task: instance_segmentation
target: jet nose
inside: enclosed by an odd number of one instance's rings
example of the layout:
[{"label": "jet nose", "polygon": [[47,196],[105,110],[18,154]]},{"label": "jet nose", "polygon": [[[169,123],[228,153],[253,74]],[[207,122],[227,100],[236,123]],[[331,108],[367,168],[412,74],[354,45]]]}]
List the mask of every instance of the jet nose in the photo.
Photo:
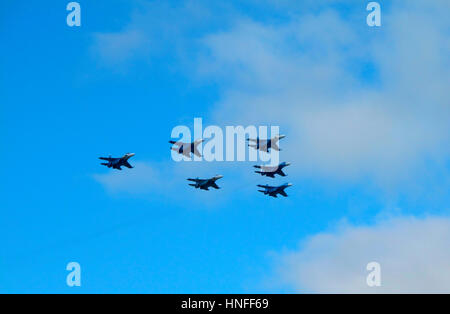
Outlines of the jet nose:
[{"label": "jet nose", "polygon": [[216,174],[215,179],[219,179],[223,178],[223,175],[217,175]]},{"label": "jet nose", "polygon": [[285,135],[279,135],[278,138],[281,139],[285,138],[287,136]]},{"label": "jet nose", "polygon": [[135,156],[135,153],[127,153],[126,155],[129,157],[131,157]]},{"label": "jet nose", "polygon": [[287,183],[287,187],[288,185],[289,187],[293,185],[292,183]]}]

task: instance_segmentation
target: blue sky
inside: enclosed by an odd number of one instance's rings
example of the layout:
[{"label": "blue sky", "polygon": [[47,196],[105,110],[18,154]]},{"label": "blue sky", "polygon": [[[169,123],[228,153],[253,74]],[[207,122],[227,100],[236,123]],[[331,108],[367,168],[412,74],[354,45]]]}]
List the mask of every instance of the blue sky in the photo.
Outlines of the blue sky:
[{"label": "blue sky", "polygon": [[[448,269],[438,277],[425,270],[450,262],[450,256],[441,252],[448,247],[449,173],[449,66],[448,2],[415,1],[390,6],[382,1],[383,27],[376,29],[367,27],[365,5],[341,0],[294,4],[288,1],[235,1],[228,4],[211,4],[207,1],[81,1],[82,27],[66,26],[66,1],[53,1],[1,2],[0,34],[2,39],[0,101],[2,218],[0,222],[0,292],[63,293],[221,293],[366,291],[366,287],[353,283],[365,277],[365,263],[378,259],[386,270],[386,291],[450,291]],[[285,170],[294,186],[288,189],[289,199],[268,199],[256,191],[256,183],[284,183],[255,176],[250,162],[180,163],[172,162],[168,142],[172,128],[181,124],[191,126],[195,117],[203,118],[203,125],[278,125],[283,134],[281,158],[293,164]],[[137,167],[117,173],[99,165],[99,155],[120,156],[127,152],[137,153],[130,162]],[[195,191],[184,180],[192,176],[211,176],[224,173],[220,191]],[[66,263],[79,262],[82,270],[82,286],[71,288],[66,285]],[[391,245],[413,248],[397,256]],[[433,238],[443,239],[441,246],[425,247]],[[418,272],[424,275],[412,283],[404,279]],[[392,234],[403,241],[390,241]],[[363,240],[354,245],[355,235]],[[321,240],[324,232],[331,241]]]}]

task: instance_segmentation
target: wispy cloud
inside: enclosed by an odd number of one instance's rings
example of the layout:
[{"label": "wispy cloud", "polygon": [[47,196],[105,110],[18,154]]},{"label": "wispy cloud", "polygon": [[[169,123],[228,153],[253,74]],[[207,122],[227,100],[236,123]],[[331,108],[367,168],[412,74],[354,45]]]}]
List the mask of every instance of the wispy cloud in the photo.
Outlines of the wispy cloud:
[{"label": "wispy cloud", "polygon": [[[100,64],[113,67],[120,66],[125,66],[137,60],[143,60],[150,64],[161,56],[174,58],[177,63],[182,63],[185,67],[191,62],[193,47],[199,48],[197,41],[201,34],[226,25],[232,7],[226,4],[207,2],[199,0],[189,0],[181,2],[153,1],[152,2],[134,1],[133,5],[134,9],[129,23],[123,26],[120,31],[102,32],[94,33],[91,50],[98,59]],[[217,11],[223,13],[218,15]]]},{"label": "wispy cloud", "polygon": [[92,49],[93,53],[98,57],[102,64],[114,66],[119,65],[128,60],[145,56],[151,50],[151,42],[145,34],[138,30],[134,29],[130,29],[116,33],[98,33],[94,34],[94,45]]},{"label": "wispy cloud", "polygon": [[[114,170],[109,170],[105,173],[99,174],[94,174],[93,178],[103,186],[108,193],[118,196],[123,195],[146,199],[163,198],[171,202],[187,204],[196,204],[198,208],[211,208],[226,205],[241,194],[250,191],[255,192],[256,189],[254,181],[257,176],[244,176],[240,175],[242,167],[249,167],[248,165],[242,166],[237,166],[234,164],[216,163],[196,162],[177,162],[173,161],[163,162],[145,162],[139,161],[132,163],[135,168],[131,169],[124,168],[122,171]],[[206,191],[195,189],[188,184],[187,178],[209,178],[217,174],[221,174],[226,176],[217,183],[223,189],[219,191],[213,189]]]},{"label": "wispy cloud", "polygon": [[[303,175],[324,177],[341,180],[370,178],[380,183],[418,179],[413,175],[425,167],[436,166],[443,160],[450,160],[450,150],[447,144],[450,139],[450,94],[446,86],[450,75],[447,56],[449,52],[448,21],[442,14],[430,15],[440,7],[427,1],[416,1],[411,5],[404,3],[384,13],[385,26],[372,32],[360,19],[345,19],[335,10],[324,10],[316,14],[302,15],[280,25],[268,25],[249,20],[238,23],[228,31],[205,36],[204,43],[209,52],[200,71],[208,77],[220,79],[224,83],[223,98],[217,105],[216,118],[220,120],[260,123],[270,121],[288,129],[292,138],[283,148],[290,159],[298,161],[303,167],[298,168]],[[371,75],[363,74],[368,65],[374,70]],[[421,23],[408,22],[412,15]]]},{"label": "wispy cloud", "polygon": [[156,192],[164,190],[165,186],[168,182],[167,180],[162,180],[162,173],[145,162],[133,162],[134,169],[129,170],[125,168],[122,171],[112,170],[107,173],[93,175],[94,179],[99,182],[111,193],[119,193],[123,192],[136,195],[146,193],[152,190]]}]

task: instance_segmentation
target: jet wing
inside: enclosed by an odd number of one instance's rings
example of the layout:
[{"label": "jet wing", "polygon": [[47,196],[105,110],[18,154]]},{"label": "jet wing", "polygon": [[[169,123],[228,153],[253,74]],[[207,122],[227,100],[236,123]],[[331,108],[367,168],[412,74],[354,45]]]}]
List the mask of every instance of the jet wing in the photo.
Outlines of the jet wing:
[{"label": "jet wing", "polygon": [[182,154],[183,155],[188,158],[191,158],[190,151],[191,150],[187,150],[183,149]]},{"label": "jet wing", "polygon": [[271,145],[271,149],[272,148],[277,151],[280,151],[280,149],[277,144],[277,142],[272,141]]},{"label": "jet wing", "polygon": [[123,163],[123,167],[124,166],[131,169],[132,168],[134,167],[132,166],[127,162],[129,161],[124,161]]},{"label": "jet wing", "polygon": [[280,190],[279,193],[280,194],[284,196],[285,197],[287,197],[288,196],[284,190]]},{"label": "jet wing", "polygon": [[281,170],[278,170],[277,172],[279,175],[284,177],[285,176],[287,175]]},{"label": "jet wing", "polygon": [[258,149],[265,152],[268,152],[268,144],[267,142],[263,144],[260,143],[259,147]]},{"label": "jet wing", "polygon": [[202,180],[198,179],[195,179],[189,178],[186,180],[194,182],[199,182]]},{"label": "jet wing", "polygon": [[169,141],[169,143],[174,145],[181,146],[188,144],[180,141]]},{"label": "jet wing", "polygon": [[182,145],[178,148],[172,147],[171,150],[175,151],[180,154],[184,155],[184,156],[188,158],[192,157],[190,155],[190,149],[185,149],[185,147],[186,146]]},{"label": "jet wing", "polygon": [[111,159],[112,158],[104,157],[99,157],[100,160],[110,161]]},{"label": "jet wing", "polygon": [[[198,151],[196,147],[195,146],[193,154],[197,156],[198,157],[202,157],[202,156],[199,151]],[[189,155],[188,157],[190,157]]]},{"label": "jet wing", "polygon": [[216,189],[220,189],[220,188],[215,182],[211,182],[210,185],[212,187]]},{"label": "jet wing", "polygon": [[269,166],[261,166],[261,170],[264,172],[274,172],[278,170],[278,167],[277,166],[273,167]]}]

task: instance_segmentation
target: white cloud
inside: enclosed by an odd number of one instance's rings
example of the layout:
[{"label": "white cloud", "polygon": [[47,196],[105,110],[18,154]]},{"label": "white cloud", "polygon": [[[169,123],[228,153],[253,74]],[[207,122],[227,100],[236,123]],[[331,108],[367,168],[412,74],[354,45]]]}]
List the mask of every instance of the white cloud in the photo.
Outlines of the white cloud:
[{"label": "white cloud", "polygon": [[[277,256],[277,280],[299,292],[336,293],[450,293],[450,252],[447,247],[450,242],[450,218],[428,218],[424,219],[406,218],[397,218],[369,227],[342,226],[335,232],[319,234],[311,237],[304,241],[298,251],[284,252]],[[369,273],[366,269],[366,265],[373,260],[381,264],[381,287],[369,287],[366,283],[366,278]]]},{"label": "white cloud", "polygon": [[188,0],[177,3],[172,3],[161,1],[144,2],[140,1],[133,1],[133,9],[130,22],[119,31],[103,32],[94,33],[91,50],[98,58],[101,64],[111,66],[127,66],[135,60],[143,60],[149,64],[161,57],[175,59],[177,63],[176,70],[180,67],[180,63],[186,64],[192,62],[190,52],[195,45],[199,35],[205,32],[205,28],[209,29],[226,24],[227,13],[230,9],[227,3],[210,3],[199,0]]},{"label": "white cloud", "polygon": [[[246,19],[236,23],[230,31],[206,35],[203,42],[208,51],[199,68],[200,75],[221,80],[224,95],[216,107],[216,120],[228,122],[280,124],[282,130],[288,130],[290,138],[285,141],[283,154],[300,165],[297,169],[304,175],[332,178],[340,180],[370,178],[380,183],[416,179],[413,174],[426,167],[438,165],[441,161],[450,159],[450,93],[447,87],[450,83],[448,18],[439,12],[440,5],[445,7],[445,2],[433,3],[425,1],[403,2],[383,12],[384,27],[371,32],[362,19],[352,16],[347,21],[334,10],[323,10],[318,13],[300,15],[284,23],[269,25]],[[364,77],[361,73],[368,64],[376,70],[372,77]]]}]

